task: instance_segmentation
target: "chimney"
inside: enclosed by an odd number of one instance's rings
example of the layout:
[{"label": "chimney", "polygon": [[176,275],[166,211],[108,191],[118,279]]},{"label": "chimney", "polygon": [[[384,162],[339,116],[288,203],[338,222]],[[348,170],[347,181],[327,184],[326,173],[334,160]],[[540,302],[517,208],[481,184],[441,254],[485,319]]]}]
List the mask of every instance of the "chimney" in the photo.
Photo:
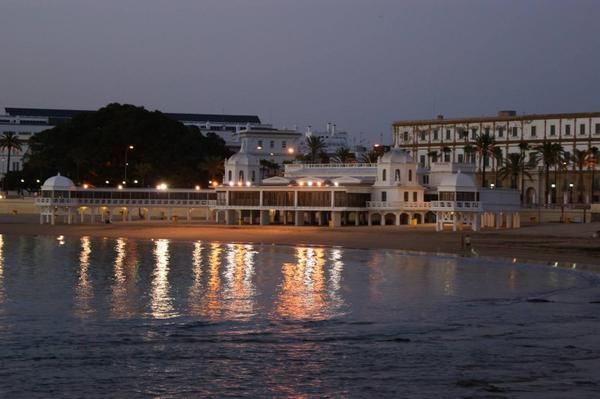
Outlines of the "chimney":
[{"label": "chimney", "polygon": [[335,122],[332,126],[331,132],[331,136],[334,136],[336,133],[336,125]]},{"label": "chimney", "polygon": [[331,131],[331,122],[327,122],[326,129],[327,134],[329,135]]}]

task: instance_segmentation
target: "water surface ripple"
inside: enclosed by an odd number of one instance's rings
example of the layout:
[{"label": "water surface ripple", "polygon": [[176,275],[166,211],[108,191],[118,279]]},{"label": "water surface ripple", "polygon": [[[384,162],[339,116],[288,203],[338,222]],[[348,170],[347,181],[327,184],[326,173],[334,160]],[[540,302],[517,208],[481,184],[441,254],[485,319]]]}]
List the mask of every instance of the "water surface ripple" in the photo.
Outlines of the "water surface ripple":
[{"label": "water surface ripple", "polygon": [[462,258],[408,255],[393,251],[198,242],[157,240],[33,237],[0,235],[0,396],[13,398],[84,397],[299,397],[392,397],[415,398],[463,397],[500,398],[600,398],[600,296],[600,284],[597,275],[540,266],[511,264]]}]

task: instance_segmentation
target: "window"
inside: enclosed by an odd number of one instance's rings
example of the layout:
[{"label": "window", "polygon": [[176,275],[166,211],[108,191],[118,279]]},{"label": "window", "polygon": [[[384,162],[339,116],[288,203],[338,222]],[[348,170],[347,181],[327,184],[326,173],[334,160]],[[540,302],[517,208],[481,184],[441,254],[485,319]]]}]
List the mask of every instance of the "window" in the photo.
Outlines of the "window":
[{"label": "window", "polygon": [[274,148],[275,144],[275,142],[276,141],[272,140],[270,142],[270,148]]},{"label": "window", "polygon": [[595,126],[595,134],[600,134],[600,123],[596,123]]},{"label": "window", "polygon": [[429,175],[423,175],[422,181],[423,179],[423,184],[428,185],[429,183]]},{"label": "window", "polygon": [[464,155],[462,154],[458,154],[458,163],[463,163],[464,159]]},{"label": "window", "polygon": [[255,171],[253,170],[251,174],[251,179],[253,183],[255,180]]},{"label": "window", "polygon": [[282,147],[284,150],[287,146],[287,144],[286,140],[282,140]]},{"label": "window", "polygon": [[263,140],[258,140],[257,149],[262,149],[263,145]]},{"label": "window", "polygon": [[232,179],[232,172],[230,169],[228,172],[228,181],[231,181]]},{"label": "window", "polygon": [[404,192],[404,202],[408,202],[409,200],[409,194],[408,192]]},{"label": "window", "polygon": [[564,162],[568,162],[569,159],[570,161],[571,156],[570,152],[564,152],[564,160],[567,160]]},{"label": "window", "polygon": [[536,126],[531,126],[531,137],[536,137],[537,135],[537,131]]},{"label": "window", "polygon": [[512,130],[512,135],[513,137],[517,137],[518,135],[518,129],[517,127],[513,127]]},{"label": "window", "polygon": [[403,139],[406,143],[408,140],[408,131],[405,131],[403,134]]},{"label": "window", "polygon": [[450,162],[450,153],[448,152],[444,152],[444,162]]},{"label": "window", "polygon": [[446,130],[446,140],[450,140],[451,138],[451,132],[448,128],[448,130]]},{"label": "window", "polygon": [[490,135],[490,128],[488,127],[485,128],[485,133],[486,135]]},{"label": "window", "polygon": [[504,129],[501,127],[499,127],[498,130],[498,137],[502,138],[504,134]]},{"label": "window", "polygon": [[437,128],[435,131],[434,129],[434,140],[437,140],[435,141],[439,140],[439,132]]},{"label": "window", "polygon": [[550,128],[550,136],[555,136],[556,134],[556,129],[555,125],[551,125]]},{"label": "window", "polygon": [[413,202],[417,202],[418,197],[418,193],[417,192],[413,192]]},{"label": "window", "polygon": [[13,162],[12,163],[12,171],[19,171],[20,169],[20,165],[19,161],[15,161]]},{"label": "window", "polygon": [[580,124],[579,134],[581,135],[585,135],[586,134],[585,129],[586,131],[585,126],[585,124]]},{"label": "window", "polygon": [[412,169],[409,169],[408,174],[408,181],[411,182],[412,182]]},{"label": "window", "polygon": [[381,191],[381,201],[383,201],[383,202],[387,201],[387,192],[383,191],[382,193]]},{"label": "window", "polygon": [[385,168],[382,172],[382,181],[386,181],[386,174],[387,170]]},{"label": "window", "polygon": [[423,168],[424,167],[426,162],[425,157],[426,159],[425,155],[420,155],[420,164]]},{"label": "window", "polygon": [[401,177],[400,172],[399,168],[398,170],[397,168],[395,171],[395,180],[396,182],[400,182]]},{"label": "window", "polygon": [[245,172],[241,171],[239,173],[239,181],[243,181],[244,179],[244,173]]},{"label": "window", "polygon": [[477,129],[475,128],[474,127],[471,131],[471,135],[472,139],[476,139],[477,133]]},{"label": "window", "polygon": [[570,136],[571,134],[571,126],[568,124],[566,124],[565,127],[565,135]]},{"label": "window", "polygon": [[426,136],[424,131],[421,131],[420,134],[420,139],[421,141],[425,141],[426,140]]}]

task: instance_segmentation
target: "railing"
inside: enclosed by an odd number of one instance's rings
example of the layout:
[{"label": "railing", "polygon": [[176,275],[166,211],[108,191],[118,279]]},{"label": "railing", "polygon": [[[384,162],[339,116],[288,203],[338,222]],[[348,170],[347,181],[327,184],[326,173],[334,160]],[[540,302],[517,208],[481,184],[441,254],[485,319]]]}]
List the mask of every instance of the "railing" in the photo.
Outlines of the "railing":
[{"label": "railing", "polygon": [[197,207],[204,207],[215,206],[217,201],[215,200],[196,200],[142,199],[106,199],[62,198],[36,198],[34,202],[35,206],[42,206],[46,205],[57,206],[152,206]]},{"label": "railing", "polygon": [[377,163],[325,163],[327,164],[319,163],[319,164],[316,163],[312,164],[284,164],[286,172],[298,171],[303,169],[330,168],[373,168],[377,167]]},{"label": "railing", "polygon": [[378,209],[430,209],[432,203],[428,202],[415,202],[393,201],[367,201],[367,208]]},{"label": "railing", "polygon": [[448,210],[464,210],[481,211],[481,202],[477,201],[431,201],[431,209]]}]

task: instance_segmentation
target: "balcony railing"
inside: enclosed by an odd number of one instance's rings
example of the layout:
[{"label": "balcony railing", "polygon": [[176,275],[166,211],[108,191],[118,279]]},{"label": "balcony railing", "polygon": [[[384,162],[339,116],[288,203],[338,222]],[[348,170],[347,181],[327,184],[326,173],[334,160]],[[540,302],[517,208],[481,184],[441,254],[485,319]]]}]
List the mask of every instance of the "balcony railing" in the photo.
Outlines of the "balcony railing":
[{"label": "balcony railing", "polygon": [[434,210],[457,211],[481,211],[481,202],[477,201],[431,201],[431,208]]},{"label": "balcony railing", "polygon": [[367,201],[367,208],[374,209],[400,209],[398,210],[407,209],[430,209],[432,203],[429,202],[415,202],[393,201]]},{"label": "balcony railing", "polygon": [[377,167],[377,163],[325,163],[327,164],[319,163],[312,164],[288,164],[284,165],[286,172],[290,172],[297,171],[305,169],[330,168],[373,168]]},{"label": "balcony railing", "polygon": [[178,207],[208,207],[216,205],[217,200],[187,200],[165,199],[100,199],[68,198],[36,198],[34,204],[37,206],[155,206]]}]

